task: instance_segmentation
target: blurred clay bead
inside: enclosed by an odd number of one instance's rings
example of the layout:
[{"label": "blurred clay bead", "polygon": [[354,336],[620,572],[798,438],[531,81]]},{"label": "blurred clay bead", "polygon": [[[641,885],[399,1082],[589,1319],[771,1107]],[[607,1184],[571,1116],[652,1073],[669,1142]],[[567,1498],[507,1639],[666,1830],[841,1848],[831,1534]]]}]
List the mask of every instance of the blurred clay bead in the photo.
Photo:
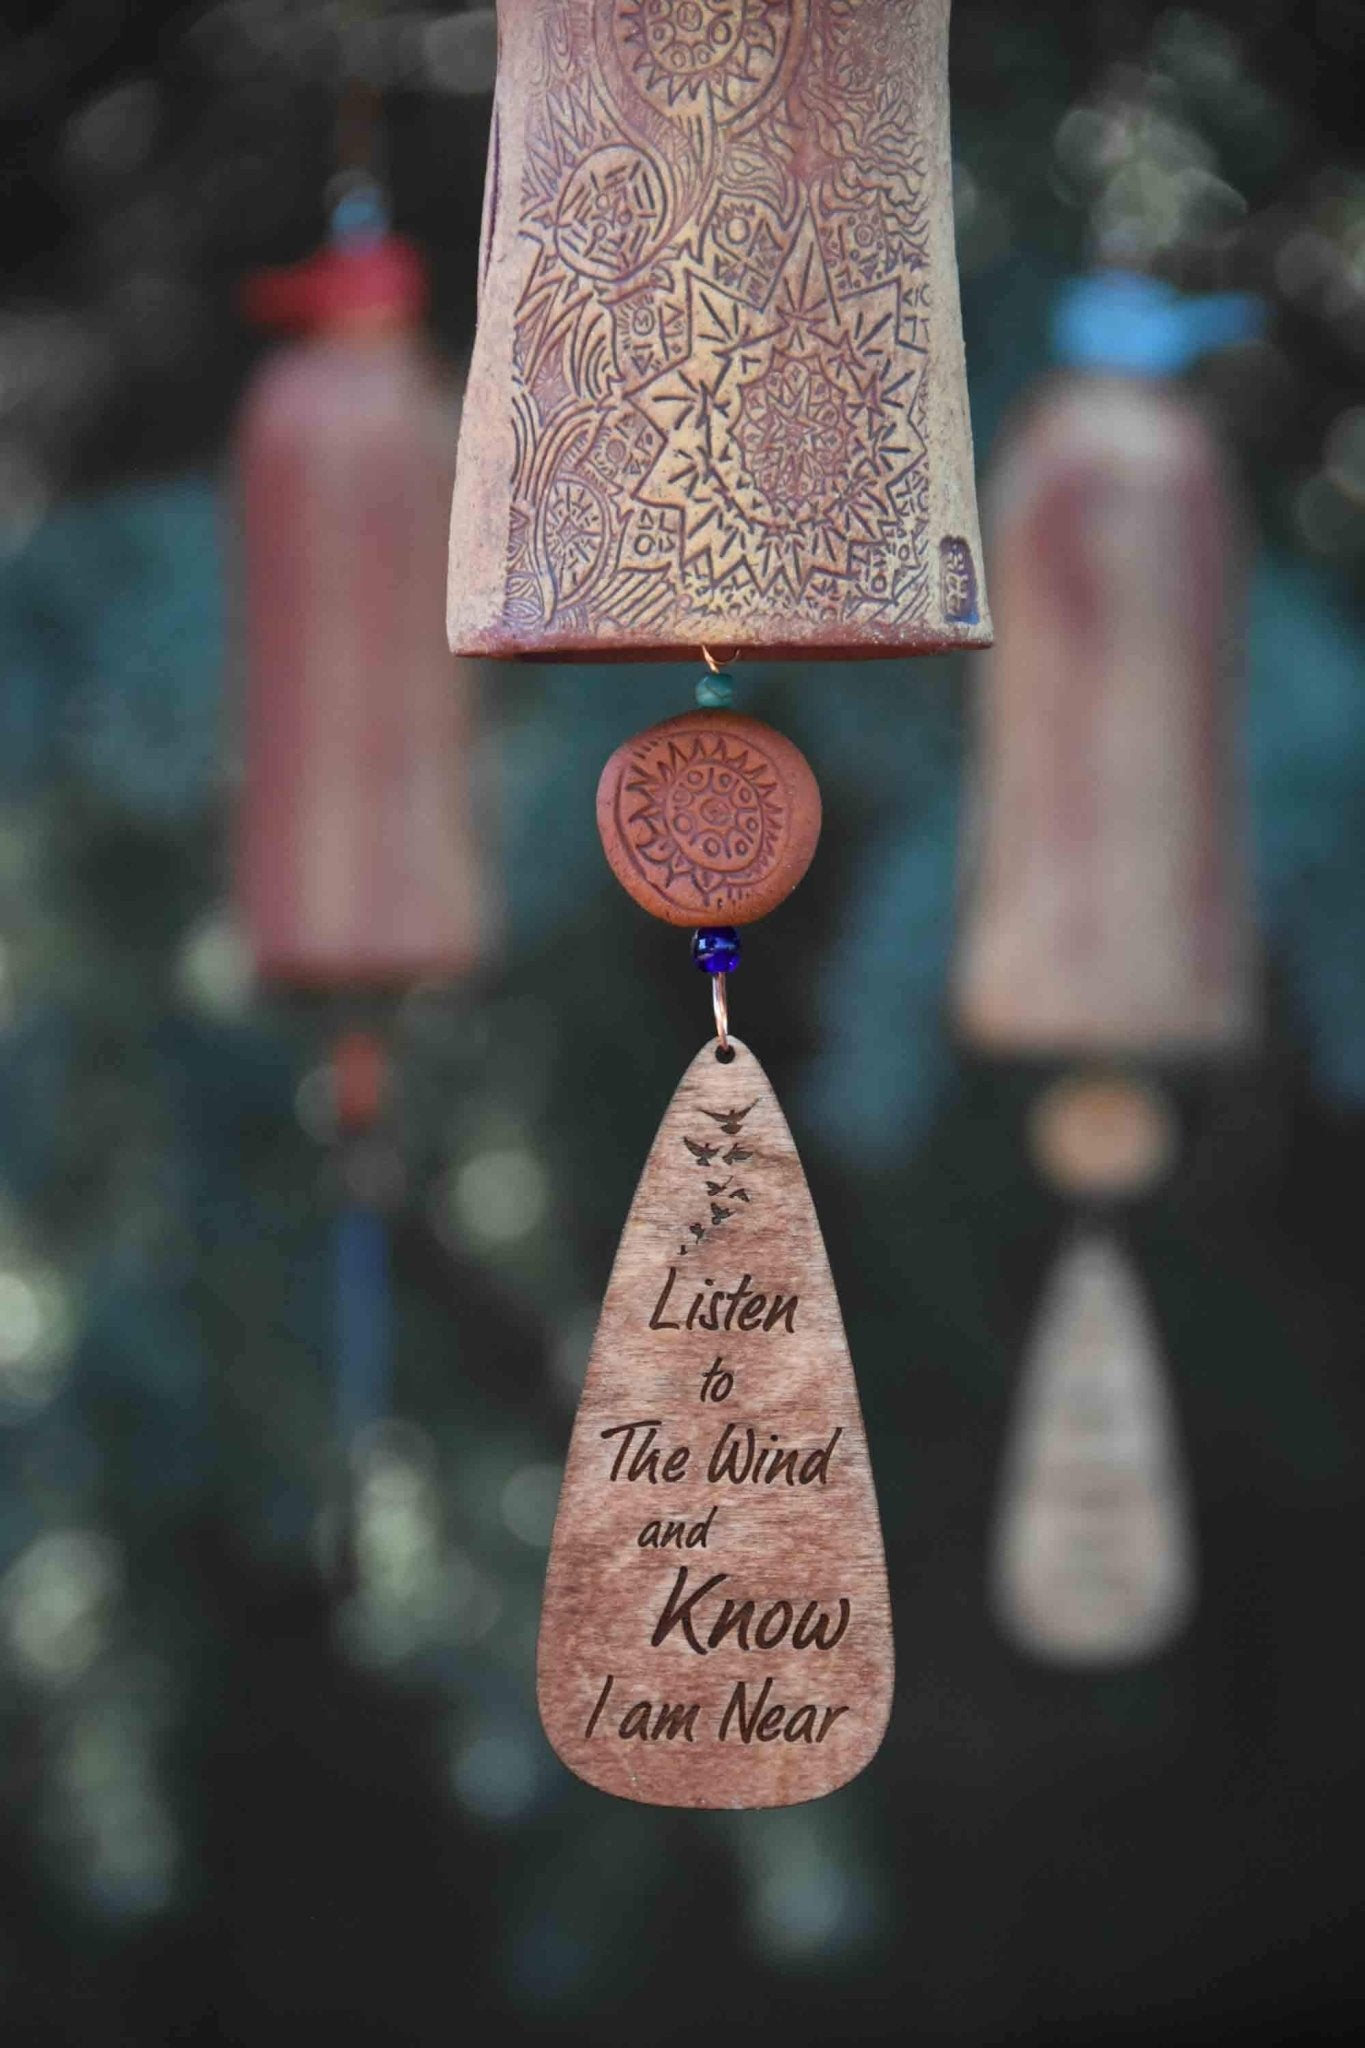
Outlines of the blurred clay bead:
[{"label": "blurred clay bead", "polygon": [[1058,1192],[1075,1196],[1132,1197],[1149,1190],[1171,1169],[1177,1138],[1173,1116],[1161,1092],[1149,1084],[1121,1076],[1070,1076],[1052,1085],[1036,1103],[1030,1122],[1031,1146],[1040,1171]]},{"label": "blurred clay bead", "polygon": [[783,901],[803,878],[813,856],[822,824],[818,783],[802,754],[787,738],[754,718],[726,711],[698,710],[669,719],[626,742],[609,758],[598,785],[597,821],[606,857],[617,879],[639,905],[668,924],[687,927],[746,924],[761,918]]}]

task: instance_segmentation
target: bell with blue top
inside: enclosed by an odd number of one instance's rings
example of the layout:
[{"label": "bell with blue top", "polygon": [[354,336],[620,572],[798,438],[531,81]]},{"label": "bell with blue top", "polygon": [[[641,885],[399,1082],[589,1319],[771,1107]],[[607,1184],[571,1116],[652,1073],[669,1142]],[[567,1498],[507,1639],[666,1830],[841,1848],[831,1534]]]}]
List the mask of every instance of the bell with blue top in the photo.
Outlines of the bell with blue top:
[{"label": "bell with blue top", "polygon": [[1000,1482],[990,1565],[990,1600],[1001,1631],[1022,1653],[1084,1673],[1114,1668],[1165,1653],[1195,1610],[1196,1560],[1177,1409],[1157,1319],[1125,1240],[1127,1217],[1158,1190],[1178,1156],[1179,1122],[1161,1084],[1172,1067],[1229,1055],[1253,1035],[1258,998],[1236,743],[1242,535],[1234,491],[1215,435],[1177,377],[1202,355],[1254,333],[1260,309],[1238,294],[1189,299],[1153,279],[1108,270],[1068,288],[1056,308],[1053,350],[1061,363],[1007,437],[986,497],[999,635],[979,690],[978,836],[967,849],[966,913],[954,978],[958,1027],[980,1051],[1038,1062],[1043,1078],[1027,1132],[1034,1165],[1068,1218],[1024,1353]]},{"label": "bell with blue top", "polygon": [[1254,969],[1242,802],[1235,775],[1242,544],[1236,493],[1215,434],[1176,376],[1210,348],[1244,340],[1258,325],[1258,303],[1236,294],[1186,299],[1153,279],[1109,270],[1070,287],[1055,310],[1054,349],[1062,366],[1039,389],[1007,437],[985,494],[998,641],[979,678],[976,840],[966,851],[965,914],[955,972],[956,1017],[966,1038],[985,1049],[1016,1053],[1158,1054],[1227,1048],[1245,1041],[1255,1025]]}]

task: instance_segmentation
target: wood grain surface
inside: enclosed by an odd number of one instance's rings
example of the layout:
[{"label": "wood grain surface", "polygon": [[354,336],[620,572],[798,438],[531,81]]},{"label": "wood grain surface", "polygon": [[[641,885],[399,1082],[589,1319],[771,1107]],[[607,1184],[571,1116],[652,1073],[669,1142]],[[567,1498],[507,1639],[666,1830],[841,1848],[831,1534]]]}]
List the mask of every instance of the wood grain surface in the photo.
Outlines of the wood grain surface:
[{"label": "wood grain surface", "polygon": [[539,1710],[552,1746],[572,1771],[598,1788],[643,1803],[703,1809],[789,1806],[834,1791],[867,1765],[885,1733],[894,1676],[891,1626],[879,1521],[853,1372],[823,1241],[794,1144],[769,1082],[749,1049],[733,1038],[734,1059],[724,1064],[713,1040],[692,1063],[664,1117],[632,1205],[605,1298],[570,1448],[549,1563],[539,1646]]},{"label": "wood grain surface", "polygon": [[478,323],[452,512],[449,630],[456,651],[506,656],[666,658],[737,644],[750,655],[877,656],[989,643],[957,292],[946,75],[949,0],[499,0],[499,72],[487,175]]},{"label": "wood grain surface", "polygon": [[807,872],[821,830],[821,801],[817,781],[799,748],[771,727],[739,713],[698,710],[669,719],[623,743],[605,764],[597,792],[597,823],[608,862],[623,887],[646,911],[675,926],[740,925],[764,916],[782,902]]}]

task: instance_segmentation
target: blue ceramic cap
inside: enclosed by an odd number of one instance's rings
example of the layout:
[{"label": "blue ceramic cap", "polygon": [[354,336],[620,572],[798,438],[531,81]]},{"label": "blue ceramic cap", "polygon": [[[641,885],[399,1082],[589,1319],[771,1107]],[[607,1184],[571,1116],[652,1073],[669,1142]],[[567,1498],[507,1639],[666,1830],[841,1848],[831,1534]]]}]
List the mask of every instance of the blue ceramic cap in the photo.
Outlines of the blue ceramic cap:
[{"label": "blue ceramic cap", "polygon": [[1259,335],[1265,327],[1266,305],[1249,293],[1227,293],[1187,296],[1157,278],[1119,270],[1103,270],[1071,282],[1061,290],[1053,311],[1052,344],[1055,357],[1066,366],[1157,378],[1178,375],[1204,355]]},{"label": "blue ceramic cap", "polygon": [[370,245],[384,239],[390,230],[390,213],[384,193],[374,179],[363,175],[336,180],[339,189],[331,204],[329,226],[332,241],[347,246]]}]

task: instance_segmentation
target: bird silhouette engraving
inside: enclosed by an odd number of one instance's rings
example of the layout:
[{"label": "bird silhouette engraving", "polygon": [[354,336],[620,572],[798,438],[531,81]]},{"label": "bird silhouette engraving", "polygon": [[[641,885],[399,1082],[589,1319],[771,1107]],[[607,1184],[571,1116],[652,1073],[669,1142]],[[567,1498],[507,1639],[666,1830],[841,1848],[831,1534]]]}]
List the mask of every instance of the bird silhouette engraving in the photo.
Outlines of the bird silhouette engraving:
[{"label": "bird silhouette engraving", "polygon": [[744,1120],[756,1104],[756,1100],[743,1109],[732,1109],[722,1112],[718,1112],[702,1109],[701,1113],[717,1123],[721,1130],[727,1135],[732,1137],[737,1136]]},{"label": "bird silhouette engraving", "polygon": [[699,1164],[704,1167],[710,1167],[719,1152],[719,1146],[700,1144],[688,1137],[684,1136],[683,1143]]}]

